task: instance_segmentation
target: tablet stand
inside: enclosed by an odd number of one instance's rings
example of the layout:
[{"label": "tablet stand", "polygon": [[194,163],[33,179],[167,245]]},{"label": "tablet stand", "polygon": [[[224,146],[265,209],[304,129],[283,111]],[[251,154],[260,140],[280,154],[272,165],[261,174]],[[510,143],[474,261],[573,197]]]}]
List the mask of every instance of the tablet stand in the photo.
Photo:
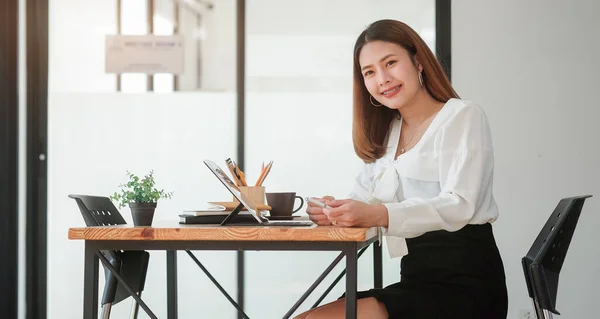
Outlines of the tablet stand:
[{"label": "tablet stand", "polygon": [[238,214],[240,213],[244,206],[243,204],[239,203],[220,224],[221,226],[225,226],[227,223],[231,224],[235,224],[237,219],[237,223],[241,223],[249,225],[257,225],[259,224],[254,217],[255,216],[251,216],[252,221],[248,221],[248,220],[244,218],[242,219]]}]

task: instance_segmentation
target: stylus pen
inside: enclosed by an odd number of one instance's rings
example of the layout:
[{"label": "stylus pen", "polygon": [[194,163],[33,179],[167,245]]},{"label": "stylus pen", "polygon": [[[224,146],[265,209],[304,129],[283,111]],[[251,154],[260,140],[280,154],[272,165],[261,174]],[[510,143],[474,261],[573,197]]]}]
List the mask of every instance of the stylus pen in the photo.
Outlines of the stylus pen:
[{"label": "stylus pen", "polygon": [[306,201],[316,205],[323,208],[333,208],[323,203],[312,198],[306,197],[305,199]]}]

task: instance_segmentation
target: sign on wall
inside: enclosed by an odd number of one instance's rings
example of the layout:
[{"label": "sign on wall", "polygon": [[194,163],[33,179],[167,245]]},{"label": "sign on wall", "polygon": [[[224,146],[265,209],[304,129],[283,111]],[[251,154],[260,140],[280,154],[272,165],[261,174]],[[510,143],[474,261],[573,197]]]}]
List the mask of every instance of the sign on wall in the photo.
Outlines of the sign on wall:
[{"label": "sign on wall", "polygon": [[147,74],[164,73],[179,74],[183,73],[184,61],[184,52],[183,37],[179,35],[166,36],[152,35],[107,35],[105,43],[105,67],[106,73],[143,73]]}]

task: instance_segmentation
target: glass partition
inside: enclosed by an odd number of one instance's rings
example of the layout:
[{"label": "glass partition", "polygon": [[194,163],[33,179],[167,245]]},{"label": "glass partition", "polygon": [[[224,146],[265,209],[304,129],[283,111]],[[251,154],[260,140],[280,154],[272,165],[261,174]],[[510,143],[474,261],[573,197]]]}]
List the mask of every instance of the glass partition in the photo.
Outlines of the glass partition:
[{"label": "glass partition", "polygon": [[[352,108],[352,70],[353,48],[355,39],[369,23],[386,18],[402,20],[412,26],[434,50],[435,39],[435,1],[404,1],[392,0],[376,1],[344,0],[321,1],[313,0],[297,2],[270,0],[256,0],[247,2],[247,47],[246,158],[247,176],[257,176],[263,161],[274,160],[272,170],[265,182],[266,191],[294,191],[302,197],[330,195],[340,198],[346,197],[351,190],[361,162],[354,153],[351,136]],[[291,307],[337,255],[333,252],[247,252],[246,257],[246,287],[247,311],[250,316],[261,313],[261,318],[278,318]],[[359,262],[359,290],[373,288],[373,273],[372,250],[368,249]],[[399,280],[399,259],[390,260],[384,246],[384,286]],[[300,308],[297,313],[308,309],[345,266],[343,260],[325,281]],[[345,291],[343,279],[323,302],[336,300]],[[305,214],[304,208],[298,214]],[[270,307],[263,307],[266,301]]]},{"label": "glass partition", "polygon": [[[76,318],[81,316],[83,281],[83,242],[67,240],[67,228],[85,225],[75,202],[66,196],[71,193],[109,195],[125,180],[127,169],[140,175],[154,169],[158,185],[175,193],[173,199],[160,201],[154,221],[176,220],[181,211],[215,200],[229,200],[230,196],[202,163],[206,157],[218,162],[236,155],[235,34],[235,0],[203,1],[149,1],[53,0],[50,7],[48,164],[48,318]],[[262,161],[274,160],[274,166],[264,185],[268,191],[295,191],[302,196],[347,196],[361,163],[353,152],[351,137],[351,84],[352,48],[356,37],[367,24],[381,18],[401,19],[414,27],[432,47],[435,42],[434,1],[396,0],[362,1],[358,0],[302,1],[255,0],[246,2],[246,94],[245,171],[250,180],[257,179]],[[246,256],[245,309],[251,317],[280,318],[337,255],[329,252],[247,252]],[[143,34],[147,32],[149,7],[153,10],[152,23],[155,34],[182,34],[186,45],[184,73],[179,75],[158,74],[152,77],[154,92],[147,92],[147,74],[122,74],[118,93],[118,75],[105,73],[104,37],[118,32],[120,13],[122,34]],[[180,252],[178,263],[179,316],[185,318],[197,316],[216,318],[236,318],[236,311],[189,258]],[[166,317],[165,252],[152,252],[144,297],[158,317]],[[199,258],[231,295],[236,296],[236,252],[196,252]],[[372,254],[370,250],[359,261],[359,290],[372,288]],[[384,249],[384,285],[398,280],[400,262],[388,258]],[[113,308],[113,317],[126,317],[129,312],[130,300]],[[306,310],[326,287],[322,285],[298,311]],[[343,282],[324,301],[337,299],[343,291]],[[343,261],[323,284],[328,284],[343,269]],[[131,223],[129,208],[122,208],[120,213]],[[103,276],[100,272],[100,290],[103,286]]]},{"label": "glass partition", "polygon": [[[180,35],[184,42],[184,72],[175,76],[168,74],[155,74],[152,81],[154,92],[192,91],[235,92],[235,43],[236,29],[235,0],[201,1],[157,0],[115,0],[111,1],[93,0],[52,0],[49,9],[50,13],[49,48],[49,90],[56,92],[113,92],[140,93],[148,91],[147,76],[143,74],[121,74],[120,89],[118,89],[117,74],[105,74],[105,36],[114,34],[133,35],[143,35],[152,33],[156,35]],[[148,17],[150,11],[152,18]]]},{"label": "glass partition", "polygon": [[[81,316],[83,281],[83,241],[67,241],[67,228],[85,225],[77,206],[67,195],[75,193],[107,196],[117,190],[117,185],[126,181],[126,170],[142,175],[154,169],[158,187],[175,192],[172,199],[159,201],[153,224],[177,221],[182,210],[196,208],[211,200],[227,200],[231,197],[203,164],[203,158],[223,159],[235,153],[235,133],[232,122],[235,118],[235,95],[230,93],[130,94],[104,93],[51,93],[49,101],[49,110],[48,213],[48,318],[76,318]],[[186,254],[180,251],[178,265],[179,313],[181,317],[192,317],[198,310],[198,304],[202,305],[203,315],[218,317],[225,313],[234,314],[234,309]],[[158,317],[166,317],[166,253],[161,251],[151,251],[149,270],[143,296]],[[230,293],[236,292],[236,265],[235,252],[195,252],[200,260]],[[113,307],[114,317],[126,317],[129,312],[130,300]],[[121,208],[120,212],[128,223],[132,223],[129,208]],[[101,272],[99,288],[103,287],[103,273]],[[70,306],[64,307],[67,300]]]},{"label": "glass partition", "polygon": [[[154,92],[147,92],[147,74],[121,74],[121,92],[117,93],[117,75],[105,73],[105,36],[117,33],[118,3],[121,3],[121,30],[123,34],[146,34],[148,1],[140,0],[107,1],[95,0],[53,0],[50,7],[48,133],[48,239],[47,274],[48,318],[81,318],[83,302],[83,242],[67,240],[67,228],[85,226],[84,221],[75,202],[66,195],[75,193],[107,196],[116,191],[119,184],[127,181],[126,170],[142,175],[154,169],[157,186],[175,192],[172,199],[159,201],[153,223],[176,222],[182,210],[198,208],[208,201],[225,201],[232,198],[201,161],[207,157],[219,162],[236,154],[236,96],[233,86],[220,85],[216,80],[211,88],[210,78],[204,77],[206,87],[196,86],[197,65],[189,61],[178,81],[182,92],[174,92],[174,75],[163,74],[153,75]],[[236,317],[236,310],[185,253],[180,252],[178,262],[179,317],[184,318],[196,317],[200,308],[203,316],[213,318]],[[143,298],[160,319],[166,317],[166,252],[151,251],[149,268]],[[236,253],[231,251],[219,252],[194,252],[226,290],[236,296]],[[234,20],[230,19],[226,22],[229,31],[205,37],[227,44],[227,54],[219,55],[220,63],[227,65],[219,74],[233,84],[235,75]],[[153,4],[155,34],[172,34],[175,4],[183,1],[156,0]],[[192,9],[181,5],[179,21],[194,26],[181,29],[190,48],[198,48],[195,38],[201,25],[189,22]],[[234,17],[232,1],[219,1],[212,12],[200,6],[194,16],[203,15],[206,19],[215,12],[225,12]],[[112,318],[128,318],[131,303],[129,299],[112,307]],[[130,208],[121,208],[120,212],[128,223],[132,222]],[[185,55],[186,60],[195,61],[198,55],[196,49]],[[99,280],[101,297],[105,277],[101,270]],[[140,310],[140,318],[148,317]]]}]

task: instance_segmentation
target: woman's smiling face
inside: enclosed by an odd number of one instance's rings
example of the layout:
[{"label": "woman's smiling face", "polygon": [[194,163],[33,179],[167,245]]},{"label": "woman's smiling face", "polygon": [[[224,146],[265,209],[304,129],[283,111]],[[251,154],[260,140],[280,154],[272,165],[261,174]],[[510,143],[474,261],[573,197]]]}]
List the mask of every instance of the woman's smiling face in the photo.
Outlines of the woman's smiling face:
[{"label": "woman's smiling face", "polygon": [[421,88],[419,81],[418,74],[422,67],[417,68],[413,59],[404,48],[394,43],[382,41],[373,41],[365,44],[360,51],[359,60],[360,67],[366,88],[375,100],[391,109],[400,109],[415,97]]}]

